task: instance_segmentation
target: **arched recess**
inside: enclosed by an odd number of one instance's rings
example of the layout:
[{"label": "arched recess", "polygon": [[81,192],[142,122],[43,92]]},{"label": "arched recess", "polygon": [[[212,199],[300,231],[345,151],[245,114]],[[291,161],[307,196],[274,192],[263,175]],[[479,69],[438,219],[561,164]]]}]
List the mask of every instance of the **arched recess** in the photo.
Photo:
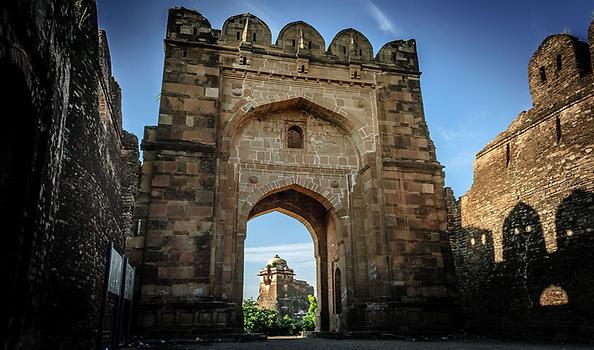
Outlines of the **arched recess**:
[{"label": "arched recess", "polygon": [[317,291],[319,313],[317,323],[318,330],[328,331],[330,326],[329,310],[335,308],[333,299],[330,295],[331,274],[329,270],[328,242],[332,240],[337,234],[336,230],[341,230],[340,226],[336,224],[338,219],[335,209],[329,200],[320,194],[298,185],[292,185],[273,190],[258,198],[254,205],[243,205],[238,222],[238,237],[243,238],[236,240],[236,251],[238,255],[235,279],[235,294],[239,299],[243,294],[243,276],[244,244],[246,236],[247,222],[253,218],[274,211],[278,211],[294,218],[303,224],[308,230],[314,243],[314,256],[316,261]]},{"label": "arched recess", "polygon": [[309,180],[302,179],[297,176],[291,176],[277,180],[254,190],[254,191],[246,200],[240,208],[240,218],[248,216],[250,211],[255,205],[258,202],[271,194],[287,190],[288,189],[293,189],[303,193],[315,199],[323,205],[328,210],[333,209],[336,211],[341,211],[342,207],[342,203],[339,197],[335,194],[327,193],[323,193],[322,189],[316,184]]},{"label": "arched recess", "polygon": [[230,153],[231,141],[234,136],[242,126],[250,120],[257,117],[276,112],[286,110],[303,110],[308,112],[315,116],[331,123],[337,127],[349,137],[356,151],[360,167],[365,166],[364,154],[373,151],[373,144],[374,140],[373,135],[368,133],[364,124],[355,117],[347,114],[346,112],[339,108],[334,111],[311,101],[303,97],[281,100],[283,99],[276,100],[272,96],[269,103],[261,102],[246,98],[239,100],[233,108],[236,112],[231,117],[225,124],[222,129],[220,136],[220,150],[222,159],[228,159]]},{"label": "arched recess", "polygon": [[341,277],[341,272],[340,268],[336,268],[334,272],[334,313],[337,314],[341,314],[342,312],[342,298]]},{"label": "arched recess", "polygon": [[[373,151],[373,135],[366,132],[366,127],[355,116],[351,116],[337,107],[335,112],[303,97],[275,101],[281,96],[272,96],[265,101],[258,102],[248,98],[239,101],[233,109],[235,111],[220,128],[219,141],[219,207],[216,231],[220,242],[225,242],[217,247],[214,265],[215,276],[214,294],[230,298],[235,305],[241,305],[243,293],[244,248],[248,222],[250,218],[275,209],[296,218],[308,228],[314,241],[318,279],[319,309],[319,323],[321,331],[336,327],[329,316],[334,300],[330,294],[332,283],[331,261],[352,261],[352,255],[347,258],[344,248],[351,227],[347,198],[350,190],[348,177],[365,165],[365,154]],[[250,151],[251,144],[235,149],[245,132],[256,132],[251,123],[261,123],[271,117],[275,120],[283,120],[285,113],[289,115],[300,114],[294,112],[304,112],[305,118],[314,117],[335,130],[337,139],[342,140],[353,161],[342,167],[336,168],[323,166],[302,170],[301,163],[295,162],[288,165],[265,160],[251,163],[255,158],[237,158],[237,152],[231,157],[231,151]],[[343,270],[343,288],[353,282],[351,271]],[[269,146],[252,146],[257,149],[272,150]],[[316,219],[315,215],[320,212],[325,213],[325,217]],[[261,169],[254,173],[254,165]],[[309,127],[306,133],[314,133]],[[310,143],[304,148],[309,149]]]}]

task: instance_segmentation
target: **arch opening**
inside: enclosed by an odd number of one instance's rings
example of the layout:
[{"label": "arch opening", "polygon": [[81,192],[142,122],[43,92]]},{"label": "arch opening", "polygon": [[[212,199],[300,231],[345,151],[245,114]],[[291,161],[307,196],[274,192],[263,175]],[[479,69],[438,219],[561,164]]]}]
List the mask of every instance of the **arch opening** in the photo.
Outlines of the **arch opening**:
[{"label": "arch opening", "polygon": [[[251,209],[246,218],[246,222],[252,219],[274,212],[278,212],[289,216],[304,225],[313,240],[313,257],[315,261],[315,293],[318,300],[318,309],[316,313],[316,331],[330,331],[330,316],[329,312],[334,302],[329,296],[330,276],[328,269],[328,236],[333,237],[335,228],[333,208],[327,203],[323,203],[298,187],[288,187],[283,189],[269,193],[261,198]],[[239,295],[243,295],[243,285],[242,289]],[[243,274],[239,280],[243,282]],[[249,233],[244,237],[249,237]]]},{"label": "arch opening", "polygon": [[314,255],[314,246],[310,234],[311,227],[307,227],[299,220],[280,210],[273,210],[253,218],[248,222],[245,249],[244,278],[244,299],[253,298],[260,307],[276,310],[280,318],[287,316],[297,321],[301,321],[309,309],[308,295],[316,296],[315,288],[316,282],[316,267]]},{"label": "arch opening", "polygon": [[304,136],[303,131],[299,126],[295,125],[294,125],[290,127],[289,128],[287,132],[287,147],[289,148],[293,148],[302,149],[304,144]]}]

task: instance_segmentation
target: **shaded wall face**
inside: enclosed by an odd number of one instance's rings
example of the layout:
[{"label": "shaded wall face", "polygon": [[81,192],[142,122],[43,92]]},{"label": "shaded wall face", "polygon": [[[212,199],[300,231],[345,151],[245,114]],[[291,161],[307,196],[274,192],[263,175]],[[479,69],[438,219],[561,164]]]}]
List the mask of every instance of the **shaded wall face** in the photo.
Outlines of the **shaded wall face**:
[{"label": "shaded wall face", "polygon": [[[556,113],[543,115],[531,111],[526,117],[522,116],[518,119],[532,118],[538,120],[516,136],[495,145],[486,152],[480,154],[475,163],[474,183],[470,191],[461,198],[462,226],[488,229],[493,233],[496,262],[503,259],[503,220],[516,204],[523,202],[534,208],[540,217],[547,252],[555,252],[557,245],[555,222],[555,210],[565,196],[569,195],[571,190],[582,187],[589,189],[591,174],[588,169],[592,162],[591,149],[593,143],[590,131],[594,124],[587,111],[591,108],[593,101],[591,97]],[[506,148],[509,144],[509,164],[506,165]],[[557,141],[557,123],[559,127],[559,141]]]},{"label": "shaded wall face", "polygon": [[[111,74],[107,41],[104,33],[98,34],[94,3],[81,3],[81,11],[92,13],[80,23],[84,29],[76,40],[76,53],[70,58],[73,69],[71,73],[69,106],[65,123],[64,156],[61,167],[59,202],[51,251],[48,257],[49,283],[46,289],[48,301],[44,311],[48,348],[84,347],[98,339],[87,335],[98,333],[103,321],[103,330],[110,330],[115,318],[115,306],[107,301],[107,317],[101,317],[105,293],[105,276],[109,249],[112,243],[120,253],[124,253],[125,239],[129,234],[133,195],[139,161],[135,158],[137,143],[136,137],[121,129],[121,104],[119,87]],[[111,335],[102,341],[108,342]]]},{"label": "shaded wall face", "polygon": [[[458,278],[468,327],[482,333],[494,333],[526,337],[590,338],[592,326],[592,292],[587,287],[591,278],[582,276],[594,273],[592,243],[594,236],[591,222],[594,215],[591,202],[594,189],[593,157],[594,141],[591,131],[594,127],[591,111],[594,105],[590,73],[582,69],[573,49],[587,44],[576,42],[565,34],[545,41],[530,63],[530,83],[536,107],[519,115],[506,130],[480,152],[474,164],[474,181],[471,190],[459,200],[460,223],[453,227]],[[475,241],[478,231],[488,236],[488,249],[477,249],[468,242]],[[533,70],[541,64],[554,70],[543,83]],[[556,65],[556,55],[561,55],[560,66]]]},{"label": "shaded wall face", "polygon": [[[52,3],[45,1],[20,1],[2,8],[3,21],[0,25],[0,62],[12,64],[22,76],[21,82],[12,80],[9,72],[3,72],[2,93],[8,117],[2,132],[11,133],[3,137],[0,185],[3,200],[10,199],[10,216],[17,221],[21,218],[20,229],[11,228],[15,242],[2,245],[12,249],[9,255],[13,264],[10,270],[17,273],[11,299],[13,321],[7,331],[12,337],[9,348],[89,348],[95,345],[100,319],[99,311],[103,297],[103,277],[108,243],[113,240],[123,252],[124,230],[130,224],[122,217],[123,185],[130,189],[129,198],[133,195],[134,172],[139,163],[131,156],[123,163],[120,152],[124,146],[120,142],[121,122],[119,89],[111,74],[106,41],[99,43],[94,1]],[[137,144],[133,136],[129,135],[125,144],[132,153]],[[99,116],[99,94],[104,96],[103,119]],[[105,80],[109,84],[99,91],[99,79]],[[7,215],[6,203],[1,202],[2,212]],[[123,172],[131,174],[128,180],[123,179]],[[11,187],[12,195],[5,192],[6,186]]]},{"label": "shaded wall face", "polygon": [[[44,301],[48,265],[46,259],[50,244],[50,233],[53,226],[58,205],[56,200],[63,147],[63,126],[68,100],[68,91],[70,64],[68,54],[72,49],[72,32],[68,23],[73,17],[73,9],[70,3],[48,6],[47,1],[21,1],[3,7],[0,27],[0,65],[3,69],[1,86],[4,109],[5,121],[2,150],[1,191],[2,220],[5,224],[3,247],[2,271],[10,271],[5,274],[7,285],[3,299],[10,304],[3,306],[2,326],[4,331],[0,339],[0,343],[9,347],[26,346],[33,348],[40,345],[38,335],[43,325],[39,321],[39,310]],[[40,18],[59,18],[65,21],[40,20]]]},{"label": "shaded wall face", "polygon": [[31,94],[24,75],[19,66],[0,61],[0,73],[4,78],[1,88],[0,101],[6,107],[7,117],[0,133],[0,219],[3,224],[1,239],[0,273],[4,276],[5,290],[2,300],[2,326],[6,333],[11,333],[14,338],[10,340],[2,340],[2,345],[6,341],[16,340],[23,318],[24,308],[26,301],[22,299],[27,293],[25,286],[27,282],[27,269],[33,254],[31,250],[32,239],[31,224],[26,222],[27,215],[35,216],[35,207],[30,205],[31,191],[35,189],[34,180],[40,181],[33,178],[35,172],[34,155],[35,143],[34,139],[36,118],[31,101]]}]

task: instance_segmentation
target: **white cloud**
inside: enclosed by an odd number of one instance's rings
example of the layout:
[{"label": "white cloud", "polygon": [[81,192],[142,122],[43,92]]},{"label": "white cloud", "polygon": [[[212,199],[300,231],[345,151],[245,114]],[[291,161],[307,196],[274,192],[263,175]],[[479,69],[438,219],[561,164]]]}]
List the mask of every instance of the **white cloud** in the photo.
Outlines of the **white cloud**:
[{"label": "white cloud", "polygon": [[397,35],[398,31],[392,22],[386,16],[376,5],[369,1],[369,9],[373,18],[374,18],[378,25],[380,30],[389,34],[393,35]]},{"label": "white cloud", "polygon": [[464,140],[471,136],[471,133],[468,132],[462,129],[455,129],[439,127],[438,130],[439,135],[443,140],[447,142]]},{"label": "white cloud", "polygon": [[277,254],[284,259],[287,260],[289,266],[299,265],[306,262],[313,261],[314,257],[313,252],[313,242],[306,242],[300,243],[270,246],[250,247],[245,247],[245,254],[244,258],[245,262],[261,263],[263,267],[265,263],[276,254]]}]

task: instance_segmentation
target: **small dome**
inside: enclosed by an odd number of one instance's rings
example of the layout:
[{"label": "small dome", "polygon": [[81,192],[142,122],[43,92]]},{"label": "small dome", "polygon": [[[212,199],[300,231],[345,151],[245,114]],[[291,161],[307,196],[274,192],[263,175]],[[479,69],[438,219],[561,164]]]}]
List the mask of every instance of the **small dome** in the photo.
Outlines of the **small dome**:
[{"label": "small dome", "polygon": [[287,261],[279,257],[279,255],[278,254],[273,257],[274,258],[269,259],[266,265],[266,266],[277,267],[283,266],[286,267],[287,265]]}]

